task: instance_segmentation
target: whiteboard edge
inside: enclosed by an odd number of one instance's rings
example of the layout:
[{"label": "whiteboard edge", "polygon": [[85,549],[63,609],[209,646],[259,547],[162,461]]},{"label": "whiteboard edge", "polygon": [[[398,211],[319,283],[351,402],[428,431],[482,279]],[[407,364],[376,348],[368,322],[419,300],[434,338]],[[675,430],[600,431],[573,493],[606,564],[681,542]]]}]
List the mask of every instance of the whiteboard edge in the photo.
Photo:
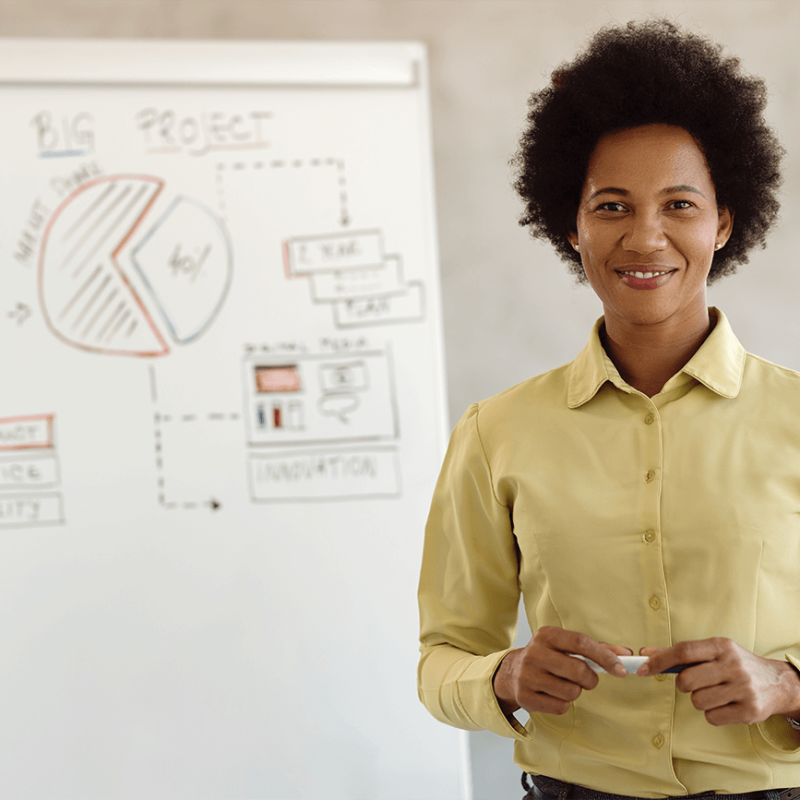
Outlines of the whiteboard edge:
[{"label": "whiteboard edge", "polygon": [[419,82],[419,63],[426,56],[423,43],[410,41],[401,42],[266,40],[74,39],[0,38],[0,84],[108,84],[125,83],[241,85],[332,86],[350,85],[357,86],[417,87]]}]

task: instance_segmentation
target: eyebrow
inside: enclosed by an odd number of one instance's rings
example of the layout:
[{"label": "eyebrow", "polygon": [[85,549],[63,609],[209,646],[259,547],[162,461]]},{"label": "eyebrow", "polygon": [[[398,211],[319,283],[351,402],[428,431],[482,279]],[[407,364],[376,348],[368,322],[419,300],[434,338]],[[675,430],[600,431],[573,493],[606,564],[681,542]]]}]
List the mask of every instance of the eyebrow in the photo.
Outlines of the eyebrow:
[{"label": "eyebrow", "polygon": [[[672,194],[678,192],[692,192],[704,197],[706,196],[696,188],[689,185],[677,185],[663,189],[658,194],[662,196]],[[629,196],[630,192],[624,189],[613,187],[606,187],[596,191],[590,196],[589,201],[601,194],[615,194],[625,196]]]}]

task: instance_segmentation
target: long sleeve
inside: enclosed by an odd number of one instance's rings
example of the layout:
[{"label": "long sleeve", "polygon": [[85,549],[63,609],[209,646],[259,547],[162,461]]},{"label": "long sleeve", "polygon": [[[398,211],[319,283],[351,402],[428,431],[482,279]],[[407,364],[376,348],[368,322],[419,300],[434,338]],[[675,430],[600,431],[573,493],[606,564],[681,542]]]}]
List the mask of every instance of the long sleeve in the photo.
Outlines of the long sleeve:
[{"label": "long sleeve", "polygon": [[505,718],[492,689],[492,676],[515,639],[519,598],[518,553],[511,520],[511,509],[497,500],[490,465],[481,441],[478,423],[479,405],[471,406],[455,427],[435,491],[427,525],[419,591],[421,626],[421,656],[418,673],[419,698],[436,719],[467,730],[486,729],[507,737],[530,741],[529,733],[514,719]]}]

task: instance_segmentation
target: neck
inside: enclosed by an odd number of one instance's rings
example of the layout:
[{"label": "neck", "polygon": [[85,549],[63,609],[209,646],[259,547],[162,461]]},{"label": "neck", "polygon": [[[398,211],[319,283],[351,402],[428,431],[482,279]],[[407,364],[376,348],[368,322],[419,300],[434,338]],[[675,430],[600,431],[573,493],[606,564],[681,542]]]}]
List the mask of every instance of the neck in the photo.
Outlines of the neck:
[{"label": "neck", "polygon": [[607,312],[601,336],[606,352],[617,368],[622,378],[632,387],[650,397],[660,392],[665,383],[687,363],[705,340],[717,321],[710,318],[706,306],[689,319],[669,320],[654,324],[640,324],[621,319]]}]

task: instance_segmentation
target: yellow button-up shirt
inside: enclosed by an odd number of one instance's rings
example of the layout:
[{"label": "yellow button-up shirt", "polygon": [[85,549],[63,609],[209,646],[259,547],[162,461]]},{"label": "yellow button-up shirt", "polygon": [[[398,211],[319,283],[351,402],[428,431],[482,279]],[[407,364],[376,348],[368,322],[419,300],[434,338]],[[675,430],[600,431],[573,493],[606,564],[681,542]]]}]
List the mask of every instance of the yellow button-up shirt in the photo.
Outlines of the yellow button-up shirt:
[{"label": "yellow button-up shirt", "polygon": [[718,323],[691,360],[651,399],[627,384],[603,350],[597,322],[588,345],[573,362],[527,381],[468,409],[454,430],[435,493],[426,532],[419,593],[422,643],[418,680],[420,698],[435,718],[464,729],[487,729],[515,739],[515,761],[523,770],[613,793],[655,798],[707,791],[733,793],[800,785],[800,741],[783,717],[773,716],[763,724],[712,726],[675,685],[675,676],[618,679],[602,674],[597,688],[583,693],[564,716],[534,713],[525,725],[503,715],[492,689],[492,675],[514,641],[520,591],[531,630],[550,625],[583,632],[596,639],[637,649],[717,636],[728,637],[764,658],[800,660],[800,374],[746,353],[723,314],[712,309]]}]

